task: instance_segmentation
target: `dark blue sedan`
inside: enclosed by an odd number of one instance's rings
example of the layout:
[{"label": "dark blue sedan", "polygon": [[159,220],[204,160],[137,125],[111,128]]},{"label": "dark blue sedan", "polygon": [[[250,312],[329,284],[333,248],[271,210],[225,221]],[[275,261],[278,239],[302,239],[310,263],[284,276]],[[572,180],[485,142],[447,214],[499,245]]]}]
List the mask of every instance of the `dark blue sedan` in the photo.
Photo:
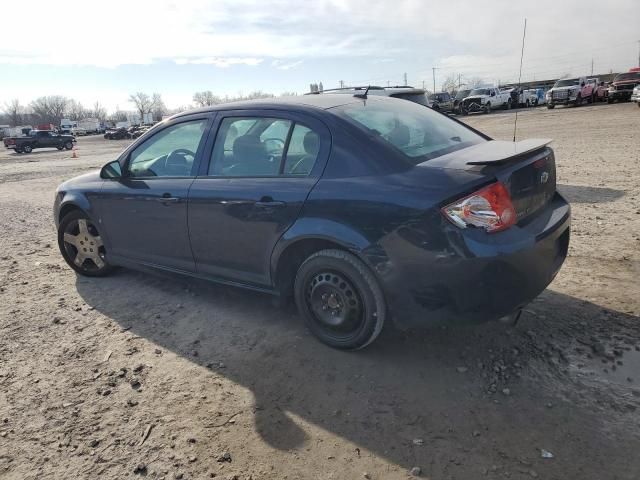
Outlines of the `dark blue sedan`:
[{"label": "dark blue sedan", "polygon": [[455,322],[513,318],[554,279],[568,253],[571,207],[556,190],[555,159],[546,139],[517,142],[496,141],[440,113],[412,102],[358,94],[353,96],[329,94],[228,104],[178,114],[150,130],[100,171],[65,181],[57,190],[54,211],[60,249],[66,262],[79,274],[103,277],[116,266],[170,271],[294,299],[310,330],[323,342],[341,349],[363,348],[375,339],[388,319],[403,328]]}]

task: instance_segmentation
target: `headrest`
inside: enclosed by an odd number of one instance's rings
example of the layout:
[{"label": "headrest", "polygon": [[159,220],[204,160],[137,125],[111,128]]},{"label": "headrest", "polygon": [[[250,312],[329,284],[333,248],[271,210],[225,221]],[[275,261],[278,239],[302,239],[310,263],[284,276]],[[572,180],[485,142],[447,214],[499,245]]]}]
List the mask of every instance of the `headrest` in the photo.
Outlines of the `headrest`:
[{"label": "headrest", "polygon": [[311,155],[314,156],[318,154],[320,146],[319,136],[313,131],[310,131],[305,134],[303,141],[303,146],[305,151],[307,155]]}]

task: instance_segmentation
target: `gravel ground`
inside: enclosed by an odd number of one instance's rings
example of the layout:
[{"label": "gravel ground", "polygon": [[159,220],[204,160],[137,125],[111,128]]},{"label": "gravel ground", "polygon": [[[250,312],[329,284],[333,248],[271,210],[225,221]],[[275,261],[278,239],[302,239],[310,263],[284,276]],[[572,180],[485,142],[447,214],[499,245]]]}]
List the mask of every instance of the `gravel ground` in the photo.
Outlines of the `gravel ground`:
[{"label": "gravel ground", "polygon": [[[96,137],[79,139],[79,158],[73,160],[68,152],[44,150],[28,155],[0,152],[0,479],[126,478],[321,479],[405,479],[413,475],[431,479],[640,479],[640,171],[640,110],[633,104],[526,110],[518,116],[519,137],[553,137],[561,189],[574,205],[570,255],[557,279],[525,311],[517,328],[491,324],[405,333],[386,329],[375,344],[360,353],[344,353],[322,346],[308,333],[292,309],[273,308],[268,297],[212,284],[122,270],[106,279],[78,278],[63,262],[57,250],[51,211],[54,189],[63,180],[113,160],[125,144]],[[465,117],[464,121],[498,139],[511,138],[514,112]]]}]

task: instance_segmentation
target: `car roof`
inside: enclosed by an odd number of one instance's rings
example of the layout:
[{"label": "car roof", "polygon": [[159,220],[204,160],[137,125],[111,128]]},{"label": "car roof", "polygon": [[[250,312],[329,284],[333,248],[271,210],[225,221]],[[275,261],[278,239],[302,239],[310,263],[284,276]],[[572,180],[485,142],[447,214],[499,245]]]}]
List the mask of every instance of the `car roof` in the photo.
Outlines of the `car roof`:
[{"label": "car roof", "polygon": [[321,95],[309,95],[278,97],[240,101],[220,104],[189,110],[177,114],[170,118],[176,118],[187,115],[225,110],[260,109],[267,109],[296,110],[300,111],[309,110],[324,110],[339,106],[362,101],[362,99],[357,97],[348,97],[343,94],[323,94]]}]

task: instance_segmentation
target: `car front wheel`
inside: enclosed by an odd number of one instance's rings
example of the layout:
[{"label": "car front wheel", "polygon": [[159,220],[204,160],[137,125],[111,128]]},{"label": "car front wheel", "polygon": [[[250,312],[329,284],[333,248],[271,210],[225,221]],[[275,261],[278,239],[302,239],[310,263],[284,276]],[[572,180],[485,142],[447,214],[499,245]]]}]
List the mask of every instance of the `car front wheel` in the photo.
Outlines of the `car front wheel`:
[{"label": "car front wheel", "polygon": [[25,153],[31,153],[32,151],[32,146],[27,144],[22,147],[22,151]]},{"label": "car front wheel", "polygon": [[71,141],[67,141],[64,145],[64,148],[67,150],[71,150],[73,147],[73,143]]},{"label": "car front wheel", "polygon": [[294,290],[296,303],[308,327],[317,338],[331,347],[348,350],[364,348],[376,339],[382,329],[386,315],[386,305],[382,291],[374,275],[365,264],[352,254],[341,250],[322,250],[308,257],[299,268],[295,279]]},{"label": "car front wheel", "polygon": [[105,248],[100,233],[95,225],[88,216],[79,210],[75,210],[66,215],[60,223],[58,230],[58,245],[63,257],[70,267],[81,275],[98,277],[107,275],[113,268],[105,259]]}]

